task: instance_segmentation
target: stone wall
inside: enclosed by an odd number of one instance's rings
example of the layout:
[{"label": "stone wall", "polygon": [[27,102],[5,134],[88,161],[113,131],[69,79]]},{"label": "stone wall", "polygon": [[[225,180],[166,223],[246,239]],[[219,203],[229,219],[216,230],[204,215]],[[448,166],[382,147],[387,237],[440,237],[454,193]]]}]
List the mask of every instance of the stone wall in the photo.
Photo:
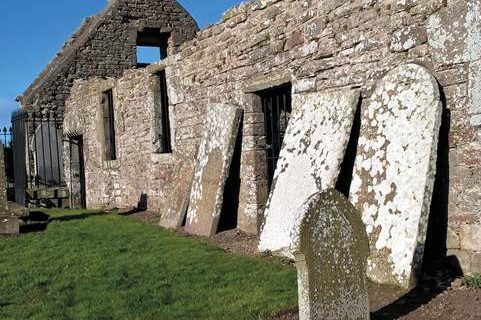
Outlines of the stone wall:
[{"label": "stone wall", "polygon": [[[374,87],[387,72],[403,63],[415,63],[426,67],[440,82],[445,109],[439,149],[438,170],[433,200],[427,253],[447,250],[438,246],[445,241],[447,228],[449,253],[455,254],[466,271],[480,271],[481,242],[477,238],[481,233],[481,96],[478,89],[481,77],[477,64],[481,55],[479,1],[429,0],[425,1],[365,0],[344,1],[308,0],[299,1],[279,0],[267,0],[243,4],[227,13],[219,23],[204,30],[194,39],[182,45],[177,54],[144,70],[129,71],[119,80],[78,82],[67,105],[66,130],[82,131],[90,137],[86,150],[88,206],[133,206],[142,191],[148,194],[152,207],[160,209],[171,195],[179,193],[177,172],[190,173],[193,166],[207,103],[226,103],[244,108],[241,166],[241,184],[238,225],[244,232],[257,233],[262,220],[268,192],[267,187],[263,114],[258,98],[253,92],[288,82],[293,83],[293,94],[311,91],[335,90],[341,88],[360,88],[363,108],[368,104]],[[153,154],[151,134],[153,101],[155,91],[153,73],[166,67],[173,122],[174,154],[167,156]],[[119,160],[114,165],[101,162],[102,127],[98,119],[100,110],[100,87],[109,82],[114,87],[117,135],[119,142]]]},{"label": "stone wall", "polygon": [[50,110],[62,112],[74,80],[79,79],[85,79],[96,76],[101,77],[120,76],[124,70],[136,67],[136,46],[137,32],[145,27],[152,28],[158,28],[164,32],[170,32],[172,36],[170,40],[171,51],[175,51],[175,47],[185,41],[193,38],[198,30],[198,26],[191,16],[174,0],[112,0],[101,14],[87,19],[47,67],[25,92],[18,99],[22,106],[30,110]]}]

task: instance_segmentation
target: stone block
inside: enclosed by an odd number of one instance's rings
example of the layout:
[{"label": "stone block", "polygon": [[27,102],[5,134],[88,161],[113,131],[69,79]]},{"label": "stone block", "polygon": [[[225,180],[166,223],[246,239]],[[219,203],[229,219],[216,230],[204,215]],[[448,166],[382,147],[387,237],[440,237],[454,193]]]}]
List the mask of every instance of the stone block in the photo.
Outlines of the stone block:
[{"label": "stone block", "polygon": [[465,250],[474,251],[481,251],[481,225],[473,225],[465,224],[461,226],[460,239],[461,249]]},{"label": "stone block", "polygon": [[300,229],[299,242],[294,250],[298,275],[300,320],[344,319],[349,320],[368,320],[370,316],[369,311],[366,270],[369,251],[367,235],[360,214],[344,196],[335,190],[331,189],[314,195],[300,208],[298,215],[303,217]]},{"label": "stone block", "polygon": [[370,102],[362,113],[362,124],[350,196],[352,202],[362,213],[370,240],[371,253],[368,262],[368,276],[375,282],[400,286],[406,288],[416,282],[416,272],[421,263],[428,222],[428,217],[436,169],[437,147],[441,121],[442,107],[438,85],[434,77],[424,68],[418,65],[408,64],[394,69],[378,84]]},{"label": "stone block", "polygon": [[292,258],[289,248],[296,242],[299,235],[299,228],[303,217],[295,215],[304,202],[313,194],[335,186],[350,136],[354,117],[360,94],[358,90],[341,90],[335,91],[297,94],[293,96],[293,107],[273,181],[270,195],[265,213],[265,222],[261,232],[259,250],[264,251],[278,252]]},{"label": "stone block", "polygon": [[460,249],[460,239],[458,235],[455,231],[448,227],[447,232],[447,249]]},{"label": "stone block", "polygon": [[211,236],[216,233],[222,207],[224,186],[228,177],[242,114],[242,109],[233,106],[221,104],[211,104],[208,108],[206,118],[205,126],[201,143],[199,148],[190,196],[190,200],[185,230],[189,233],[205,236]]},{"label": "stone block", "polygon": [[471,269],[470,271],[471,273],[481,275],[481,252],[473,252],[471,255]]},{"label": "stone block", "polygon": [[19,218],[14,216],[8,215],[0,215],[0,235],[18,235],[20,232],[20,227]]},{"label": "stone block", "polygon": [[453,262],[451,263],[453,268],[460,268],[463,273],[468,275],[471,271],[471,256],[470,252],[463,250],[448,250],[447,253],[447,257],[452,259],[447,260]]},{"label": "stone block", "polygon": [[434,59],[441,63],[450,64],[454,64],[478,60],[481,56],[481,37],[478,31],[481,25],[481,21],[479,13],[480,9],[480,3],[474,0],[466,1],[455,1],[429,18],[427,26],[428,40]]},{"label": "stone block", "polygon": [[394,52],[399,52],[406,51],[412,48],[420,45],[427,42],[427,38],[426,29],[424,28],[412,26],[408,26],[394,32],[391,42],[390,49]]}]

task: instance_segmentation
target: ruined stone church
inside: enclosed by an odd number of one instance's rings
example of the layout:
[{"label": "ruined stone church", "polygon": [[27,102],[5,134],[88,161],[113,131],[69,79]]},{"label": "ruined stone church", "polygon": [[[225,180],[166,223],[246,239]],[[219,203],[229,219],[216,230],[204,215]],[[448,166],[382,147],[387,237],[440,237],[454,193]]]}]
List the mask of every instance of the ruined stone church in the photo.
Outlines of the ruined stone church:
[{"label": "ruined stone church", "polygon": [[[200,32],[192,16],[173,0],[111,0],[104,12],[87,20],[49,65],[19,99],[24,109],[39,112],[51,109],[62,114],[64,170],[72,207],[81,206],[91,209],[127,209],[138,207],[157,213],[159,225],[208,236],[231,227],[252,234],[260,234],[260,250],[288,252],[299,228],[299,209],[313,193],[334,187],[346,196],[361,214],[370,240],[369,275],[373,280],[405,286],[423,260],[446,255],[454,257],[465,272],[481,272],[481,5],[480,1],[412,0],[261,0],[245,3],[226,12],[222,20]],[[159,61],[149,64],[138,60],[139,47],[157,48]]]}]

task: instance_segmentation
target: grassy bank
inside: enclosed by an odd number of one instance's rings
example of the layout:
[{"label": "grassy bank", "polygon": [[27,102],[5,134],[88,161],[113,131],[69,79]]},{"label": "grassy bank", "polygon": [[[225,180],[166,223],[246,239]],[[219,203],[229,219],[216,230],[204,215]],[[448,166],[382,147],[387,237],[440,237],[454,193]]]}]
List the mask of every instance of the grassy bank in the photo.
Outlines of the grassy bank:
[{"label": "grassy bank", "polygon": [[58,211],[47,211],[52,221],[45,231],[26,234],[16,238],[0,238],[0,319],[157,319],[257,319],[297,305],[296,271],[273,261],[228,254],[207,244],[179,236],[174,233],[143,224],[130,218],[104,214]]}]

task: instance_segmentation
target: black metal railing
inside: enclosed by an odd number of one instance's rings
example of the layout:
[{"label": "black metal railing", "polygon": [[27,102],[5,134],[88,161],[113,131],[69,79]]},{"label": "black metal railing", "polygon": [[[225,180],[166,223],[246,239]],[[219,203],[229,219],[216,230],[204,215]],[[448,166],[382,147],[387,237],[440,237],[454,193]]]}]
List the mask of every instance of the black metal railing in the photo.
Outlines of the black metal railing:
[{"label": "black metal railing", "polygon": [[12,127],[5,127],[2,129],[0,129],[0,140],[2,143],[4,151],[4,157],[5,171],[9,200],[13,200],[12,195],[11,188],[13,187],[14,177],[13,160],[12,143],[13,131]]},{"label": "black metal railing", "polygon": [[56,114],[47,112],[40,114],[34,112],[30,113],[24,110],[16,111],[12,116],[12,128],[13,138],[12,142],[14,169],[16,202],[25,203],[25,189],[63,187],[65,184],[63,165],[62,119]]},{"label": "black metal railing", "polygon": [[13,134],[13,130],[12,127],[6,128],[8,127],[4,127],[4,128],[0,130],[0,140],[3,144],[5,146],[10,146],[11,144]]}]

